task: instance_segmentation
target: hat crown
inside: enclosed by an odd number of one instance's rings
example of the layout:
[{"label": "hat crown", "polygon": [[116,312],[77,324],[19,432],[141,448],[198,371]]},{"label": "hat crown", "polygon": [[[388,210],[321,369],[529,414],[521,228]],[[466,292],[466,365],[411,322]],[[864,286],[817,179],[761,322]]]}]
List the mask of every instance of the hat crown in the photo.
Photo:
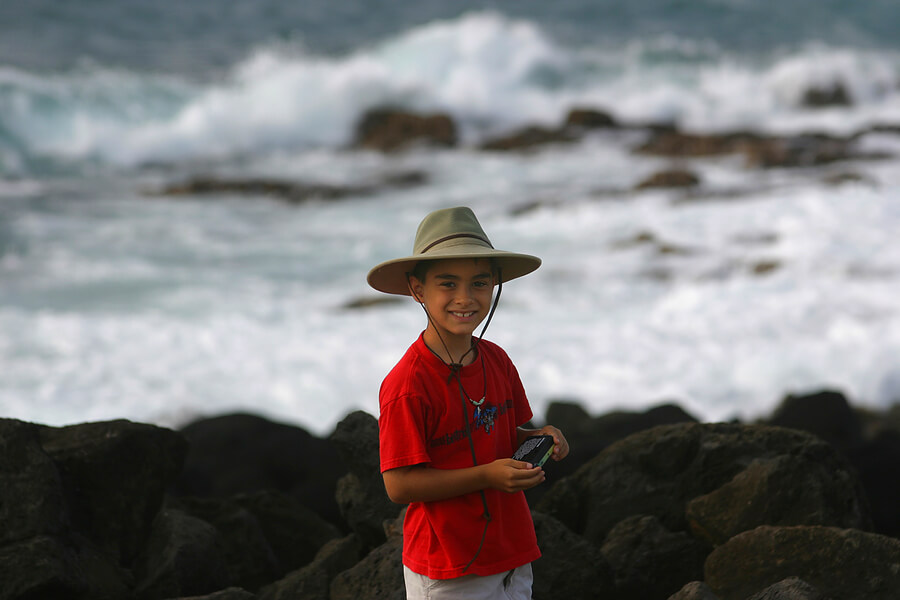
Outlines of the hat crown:
[{"label": "hat crown", "polygon": [[422,255],[439,246],[449,246],[461,244],[474,244],[490,249],[494,249],[492,245],[472,210],[467,207],[455,207],[435,211],[429,214],[420,224],[417,230],[413,250],[413,255]]}]

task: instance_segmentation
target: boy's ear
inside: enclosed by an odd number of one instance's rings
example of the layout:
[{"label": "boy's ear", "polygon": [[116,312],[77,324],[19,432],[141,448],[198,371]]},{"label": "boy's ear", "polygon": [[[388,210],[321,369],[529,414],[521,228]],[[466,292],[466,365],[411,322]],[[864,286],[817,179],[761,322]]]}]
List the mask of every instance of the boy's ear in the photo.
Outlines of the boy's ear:
[{"label": "boy's ear", "polygon": [[419,279],[414,276],[410,275],[408,281],[409,287],[413,297],[416,302],[422,303],[423,301],[422,297],[424,293],[424,285]]}]

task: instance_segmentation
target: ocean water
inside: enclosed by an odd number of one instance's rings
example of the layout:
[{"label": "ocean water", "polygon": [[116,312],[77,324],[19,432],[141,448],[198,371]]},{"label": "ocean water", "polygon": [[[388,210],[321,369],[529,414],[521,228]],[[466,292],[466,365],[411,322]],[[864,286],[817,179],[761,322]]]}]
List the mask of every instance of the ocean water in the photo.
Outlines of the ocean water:
[{"label": "ocean water", "polygon": [[[351,409],[376,413],[379,382],[424,326],[424,316],[410,301],[347,309],[347,303],[378,297],[364,282],[371,265],[409,253],[417,224],[430,209],[455,205],[473,206],[496,247],[540,255],[543,268],[508,285],[486,337],[503,345],[518,366],[538,419],[553,399],[578,399],[594,414],[676,401],[700,419],[756,418],[770,412],[784,395],[829,387],[843,390],[855,403],[881,409],[900,400],[900,136],[887,131],[862,135],[859,147],[885,157],[806,168],[754,170],[736,156],[672,160],[635,154],[642,131],[603,131],[523,155],[477,151],[478,142],[528,124],[556,126],[575,105],[605,109],[623,123],[668,122],[688,131],[853,134],[877,125],[900,126],[900,14],[889,0],[853,4],[805,0],[605,1],[453,3],[335,2],[60,2],[16,0],[0,4],[0,416],[57,425],[118,417],[173,426],[203,416],[244,409],[326,434]],[[449,113],[460,128],[461,145],[453,149],[419,149],[388,155],[347,149],[357,121],[368,109],[385,105]],[[412,171],[425,173],[425,185],[294,204],[256,195],[163,196],[159,190],[199,175],[355,186]],[[688,167],[702,178],[699,193],[633,190],[649,174],[674,166]],[[852,104],[812,110],[800,103],[805,90],[840,83]],[[838,186],[826,180],[849,172],[856,178]]]}]

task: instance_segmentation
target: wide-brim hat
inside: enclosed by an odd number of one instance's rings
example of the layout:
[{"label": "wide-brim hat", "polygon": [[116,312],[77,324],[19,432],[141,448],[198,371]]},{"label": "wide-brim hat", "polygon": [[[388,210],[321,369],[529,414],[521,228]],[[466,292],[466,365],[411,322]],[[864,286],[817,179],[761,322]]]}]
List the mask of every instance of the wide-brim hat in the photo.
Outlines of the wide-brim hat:
[{"label": "wide-brim hat", "polygon": [[410,295],[408,277],[418,262],[426,260],[469,258],[475,259],[484,258],[493,260],[500,269],[501,281],[505,282],[530,273],[541,265],[541,259],[535,256],[499,250],[495,249],[479,223],[473,211],[467,207],[455,207],[435,211],[427,215],[418,227],[411,256],[384,261],[371,269],[367,277],[368,284],[380,292],[402,295]]}]

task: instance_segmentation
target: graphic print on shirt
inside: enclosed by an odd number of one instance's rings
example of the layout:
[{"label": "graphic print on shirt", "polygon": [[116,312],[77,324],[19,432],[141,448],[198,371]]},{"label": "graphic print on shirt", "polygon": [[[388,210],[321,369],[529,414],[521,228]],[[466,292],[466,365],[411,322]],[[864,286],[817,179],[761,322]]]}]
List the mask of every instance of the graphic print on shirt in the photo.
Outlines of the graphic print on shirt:
[{"label": "graphic print on shirt", "polygon": [[[490,434],[494,429],[497,419],[501,417],[511,410],[513,405],[513,400],[511,399],[497,406],[491,404],[477,408],[470,424],[473,434],[480,429],[483,429],[486,434]],[[445,433],[433,438],[429,442],[429,446],[433,448],[441,446],[448,446],[468,439],[465,428],[462,427],[450,433]]]}]

